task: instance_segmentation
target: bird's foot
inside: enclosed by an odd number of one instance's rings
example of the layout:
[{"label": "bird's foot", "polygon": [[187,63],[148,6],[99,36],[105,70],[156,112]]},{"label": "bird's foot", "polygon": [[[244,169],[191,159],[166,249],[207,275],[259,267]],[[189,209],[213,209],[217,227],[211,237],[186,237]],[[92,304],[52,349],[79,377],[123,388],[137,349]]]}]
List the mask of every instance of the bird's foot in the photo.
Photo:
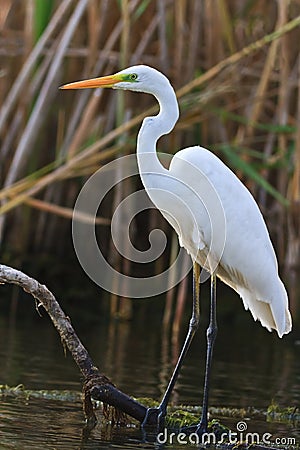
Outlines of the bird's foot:
[{"label": "bird's foot", "polygon": [[188,435],[195,434],[201,439],[202,439],[202,443],[207,442],[207,444],[213,435],[216,441],[220,440],[222,443],[226,436],[230,436],[230,429],[221,423],[216,419],[212,419],[209,423],[204,419],[197,424],[189,426],[183,427],[180,431]]},{"label": "bird's foot", "polygon": [[165,422],[166,412],[165,408],[164,408],[160,406],[158,407],[151,407],[147,408],[147,410],[145,416],[141,425],[142,428],[149,426],[153,427],[154,426],[158,427],[156,428],[161,430],[164,426]]},{"label": "bird's foot", "polygon": [[189,426],[186,426],[181,429],[181,431],[187,434],[190,434],[195,433],[199,436],[201,436],[205,433],[207,433],[208,427],[207,428],[207,423],[205,423],[201,421],[197,424]]},{"label": "bird's foot", "polygon": [[206,434],[208,430],[208,426],[207,421],[200,421],[200,422],[197,427],[196,433],[200,436],[204,434],[205,432]]}]

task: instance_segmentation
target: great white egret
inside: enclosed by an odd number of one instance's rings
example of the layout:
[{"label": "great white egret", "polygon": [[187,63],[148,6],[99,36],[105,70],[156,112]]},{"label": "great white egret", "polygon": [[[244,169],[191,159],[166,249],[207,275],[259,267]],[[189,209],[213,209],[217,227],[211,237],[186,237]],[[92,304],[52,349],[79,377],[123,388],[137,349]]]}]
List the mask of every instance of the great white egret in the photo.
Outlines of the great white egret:
[{"label": "great white egret", "polygon": [[61,89],[102,88],[108,87],[147,93],[154,95],[159,102],[160,110],[157,116],[144,118],[137,140],[137,155],[140,175],[146,191],[153,202],[174,228],[178,235],[180,245],[184,247],[193,259],[193,309],[185,342],[168,386],[159,407],[149,409],[142,424],[146,425],[150,413],[156,413],[161,422],[165,417],[169,399],[183,361],[199,323],[200,308],[199,303],[200,286],[199,279],[201,265],[209,272],[211,277],[211,293],[210,322],[207,331],[207,354],[205,374],[202,415],[196,430],[201,433],[207,430],[208,421],[207,417],[209,384],[213,347],[217,331],[216,314],[216,276],[235,290],[241,296],[245,308],[250,310],[254,319],[259,319],[262,325],[270,331],[274,328],[280,337],[290,332],[292,326],[286,290],[279,276],[276,256],[263,217],[252,195],[231,170],[211,152],[199,146],[183,149],[175,154],[168,170],[161,164],[156,151],[156,142],[162,135],[167,134],[172,130],[179,117],[179,110],[175,93],[168,79],[156,69],[143,65],[137,65],[121,71],[113,75],[65,84]]}]

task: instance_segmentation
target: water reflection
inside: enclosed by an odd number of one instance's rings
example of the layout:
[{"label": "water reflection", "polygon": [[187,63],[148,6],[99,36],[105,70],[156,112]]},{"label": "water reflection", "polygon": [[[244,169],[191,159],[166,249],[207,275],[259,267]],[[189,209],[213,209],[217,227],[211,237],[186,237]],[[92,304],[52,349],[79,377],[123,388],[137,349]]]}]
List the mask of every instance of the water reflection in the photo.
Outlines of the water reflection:
[{"label": "water reflection", "polygon": [[[300,370],[299,346],[295,345],[296,333],[281,340],[273,333],[269,333],[253,322],[249,314],[244,312],[241,303],[236,303],[238,311],[234,318],[225,311],[219,313],[219,332],[215,350],[210,405],[238,408],[252,407],[266,409],[271,402],[275,401],[283,406],[299,405]],[[95,363],[124,391],[137,397],[147,396],[160,399],[168,381],[174,363],[180,350],[188,320],[188,311],[179,334],[173,337],[167,327],[162,329],[162,308],[152,303],[137,306],[134,320],[130,322],[95,320],[92,326],[77,319],[72,321],[81,339],[88,349]],[[144,436],[139,429],[112,429],[108,426],[97,426],[87,441],[82,438],[84,419],[80,404],[35,400],[23,401],[7,398],[0,401],[0,441],[3,448],[23,449],[36,448],[55,449],[94,448],[106,448],[111,445],[115,448],[153,448],[153,435]],[[17,315],[14,322],[5,316],[0,317],[0,384],[16,385],[22,383],[29,389],[67,389],[79,391],[81,387],[79,371],[69,355],[65,356],[58,336],[46,315],[42,318],[31,316],[25,317]],[[205,354],[205,332],[206,320],[202,319],[201,328],[193,343],[176,387],[172,400],[177,404],[201,405]],[[300,436],[299,425],[266,423],[265,417],[260,420],[252,418],[248,425],[255,431],[283,435],[296,435],[299,443]],[[227,419],[227,424],[235,428],[237,420]],[[156,316],[148,308],[158,308]]]}]

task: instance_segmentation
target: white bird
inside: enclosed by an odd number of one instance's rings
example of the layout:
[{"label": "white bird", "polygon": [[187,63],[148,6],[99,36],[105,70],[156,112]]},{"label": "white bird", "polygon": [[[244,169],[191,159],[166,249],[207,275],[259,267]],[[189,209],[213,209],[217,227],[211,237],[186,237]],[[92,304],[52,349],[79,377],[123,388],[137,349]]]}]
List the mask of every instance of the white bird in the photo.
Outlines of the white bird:
[{"label": "white bird", "polygon": [[292,325],[286,290],[278,274],[277,260],[264,219],[252,195],[237,177],[221,160],[208,150],[199,146],[190,147],[177,152],[172,159],[169,169],[164,168],[159,159],[156,150],[156,143],[159,138],[172,130],[179,117],[179,110],[175,93],[168,79],[156,69],[143,65],[137,65],[121,71],[113,75],[63,85],[61,89],[100,88],[108,87],[147,93],[154,95],[159,102],[160,110],[157,116],[144,118],[137,140],[137,156],[140,175],[144,186],[150,198],[174,228],[178,235],[180,245],[184,247],[193,259],[193,310],[186,339],[169,384],[159,407],[149,409],[142,424],[146,425],[150,414],[157,414],[157,420],[162,422],[166,414],[169,399],[183,361],[199,323],[200,266],[205,268],[211,275],[211,301],[210,322],[207,332],[207,357],[205,375],[202,414],[196,430],[199,434],[207,431],[207,416],[209,383],[213,346],[217,331],[216,314],[216,276],[233,289],[241,296],[245,308],[250,310],[254,320],[258,320],[270,331],[274,328],[280,337],[290,332]]}]

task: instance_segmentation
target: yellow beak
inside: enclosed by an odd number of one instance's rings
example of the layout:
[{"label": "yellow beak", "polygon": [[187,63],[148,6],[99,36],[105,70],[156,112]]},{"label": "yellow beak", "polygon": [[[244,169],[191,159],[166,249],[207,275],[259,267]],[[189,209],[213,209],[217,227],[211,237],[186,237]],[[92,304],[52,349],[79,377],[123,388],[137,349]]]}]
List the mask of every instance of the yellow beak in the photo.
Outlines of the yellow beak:
[{"label": "yellow beak", "polygon": [[101,88],[112,87],[117,83],[123,81],[121,75],[115,74],[117,75],[112,75],[103,77],[84,80],[70,83],[64,85],[59,88],[61,89],[75,89],[96,88]]}]

